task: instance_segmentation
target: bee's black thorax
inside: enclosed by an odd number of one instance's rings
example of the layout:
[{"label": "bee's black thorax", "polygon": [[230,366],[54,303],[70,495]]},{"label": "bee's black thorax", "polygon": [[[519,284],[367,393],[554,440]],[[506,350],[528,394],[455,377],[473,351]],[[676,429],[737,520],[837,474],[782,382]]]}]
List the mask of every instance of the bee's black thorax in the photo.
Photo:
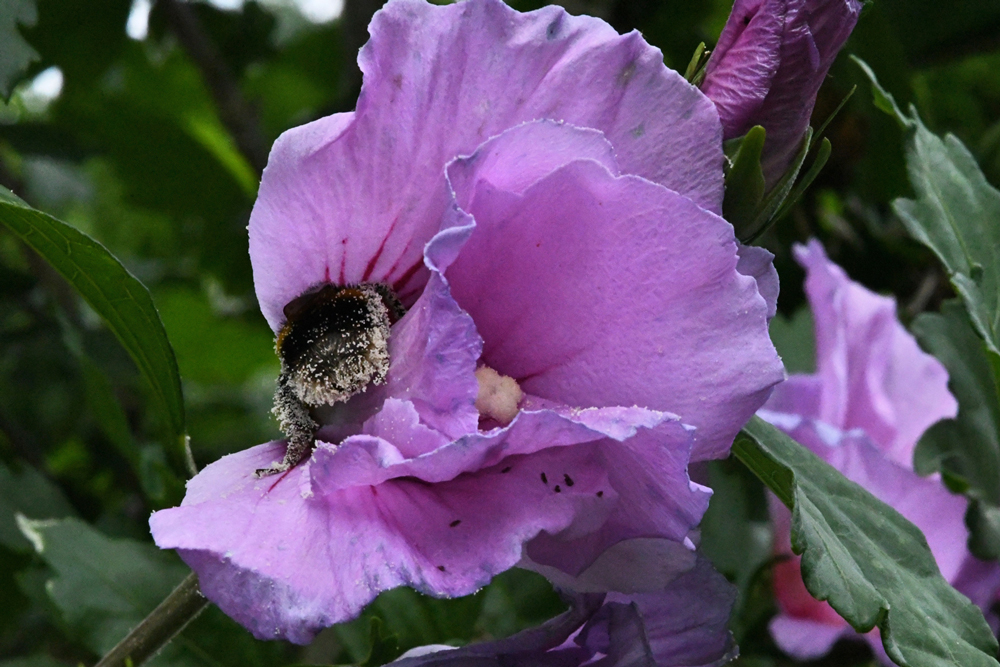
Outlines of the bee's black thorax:
[{"label": "bee's black thorax", "polygon": [[398,299],[387,286],[372,283],[342,286],[327,284],[314,288],[285,305],[286,323],[278,333],[275,344],[281,364],[273,411],[288,441],[286,457],[280,464],[258,471],[258,475],[287,470],[309,452],[319,425],[311,409],[346,402],[372,385],[384,384],[389,366],[388,344],[391,325],[405,313]]}]

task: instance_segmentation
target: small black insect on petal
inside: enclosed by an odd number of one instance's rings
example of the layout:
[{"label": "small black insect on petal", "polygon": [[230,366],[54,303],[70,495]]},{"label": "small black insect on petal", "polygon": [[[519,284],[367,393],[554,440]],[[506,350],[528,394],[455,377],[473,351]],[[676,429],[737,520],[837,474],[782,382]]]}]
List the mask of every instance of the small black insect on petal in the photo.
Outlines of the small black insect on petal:
[{"label": "small black insect on petal", "polygon": [[501,473],[507,473],[511,471],[512,467],[510,466],[505,466],[501,471]]},{"label": "small black insect on petal", "polygon": [[461,522],[461,520],[457,519],[449,523],[450,528],[451,527],[457,527]]},{"label": "small black insect on petal", "polygon": [[599,491],[595,494],[598,498],[602,498],[604,494],[604,492],[603,491]]},{"label": "small black insect on petal", "polygon": [[568,487],[572,487],[575,483],[573,479],[567,474],[564,474],[564,480],[566,484]]},{"label": "small black insect on petal", "polygon": [[548,482],[546,474],[543,471],[541,474],[541,481],[543,481],[543,483],[547,484]]},{"label": "small black insect on petal", "polygon": [[561,489],[559,485],[556,485],[554,488],[554,492],[559,493],[561,492]]},{"label": "small black insect on petal", "polygon": [[446,570],[445,566],[441,565],[437,566],[436,566],[439,571],[443,572],[447,571]]}]

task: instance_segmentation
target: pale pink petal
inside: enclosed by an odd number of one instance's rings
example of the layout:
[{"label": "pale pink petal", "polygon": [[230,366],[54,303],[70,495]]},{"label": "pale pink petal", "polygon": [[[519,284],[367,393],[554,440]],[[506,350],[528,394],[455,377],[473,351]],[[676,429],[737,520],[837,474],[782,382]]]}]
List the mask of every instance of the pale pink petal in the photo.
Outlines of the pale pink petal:
[{"label": "pale pink petal", "polygon": [[796,246],[795,257],[807,269],[806,290],[813,311],[816,329],[817,373],[822,383],[822,395],[818,419],[844,430],[860,428],[893,460],[906,467],[912,467],[913,451],[920,436],[934,422],[957,415],[957,403],[947,388],[948,374],[941,363],[920,349],[915,340],[897,320],[895,299],[877,295],[849,279],[842,269],[828,260],[820,243],[814,240],[807,246]]},{"label": "pale pink petal", "polygon": [[844,636],[851,637],[855,635],[854,630],[841,619],[841,624],[830,624],[781,614],[774,617],[769,624],[769,630],[777,646],[786,653],[800,660],[814,660],[827,654],[836,642]]}]

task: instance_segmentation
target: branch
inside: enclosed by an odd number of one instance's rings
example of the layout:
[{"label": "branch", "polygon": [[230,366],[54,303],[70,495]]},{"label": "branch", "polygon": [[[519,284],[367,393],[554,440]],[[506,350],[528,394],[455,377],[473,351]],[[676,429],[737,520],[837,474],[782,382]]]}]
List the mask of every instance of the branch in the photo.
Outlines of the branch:
[{"label": "branch", "polygon": [[220,119],[232,135],[238,148],[259,175],[267,162],[268,146],[260,127],[257,114],[244,98],[231,72],[193,10],[187,3],[176,0],[158,0],[171,30],[199,69],[217,107]]}]

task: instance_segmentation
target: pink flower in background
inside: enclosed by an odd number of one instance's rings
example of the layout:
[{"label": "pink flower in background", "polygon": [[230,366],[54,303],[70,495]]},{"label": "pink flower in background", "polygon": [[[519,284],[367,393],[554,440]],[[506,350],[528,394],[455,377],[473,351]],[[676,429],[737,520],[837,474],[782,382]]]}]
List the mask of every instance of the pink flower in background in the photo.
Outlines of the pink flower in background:
[{"label": "pink flower in background", "polygon": [[216,461],[191,481],[182,506],[155,513],[150,523],[157,545],[175,549],[197,573],[205,595],[259,637],[308,642],[318,629],[354,617],[380,592],[404,584],[438,597],[470,594],[523,559],[571,577],[583,572],[611,547],[631,538],[661,538],[675,547],[658,567],[675,575],[695,565],[690,536],[706,508],[710,492],[687,478],[688,461],[724,456],[737,432],[784,374],[766,332],[777,288],[769,253],[737,246],[731,226],[719,217],[723,188],[721,129],[714,105],[680,76],[636,32],[622,37],[602,21],[549,8],[522,15],[496,0],[476,0],[440,7],[416,0],[396,0],[376,14],[359,60],[366,78],[356,111],[325,118],[284,133],[272,151],[250,222],[250,251],[260,308],[276,333],[285,323],[284,307],[319,283],[388,285],[409,310],[391,329],[386,380],[349,400],[336,421],[319,431],[312,457],[285,474],[256,478],[253,472],[282,458],[284,442],[261,445]]},{"label": "pink flower in background", "polygon": [[[842,269],[828,260],[818,240],[795,248],[796,259],[807,269],[806,291],[816,323],[817,372],[812,375],[794,375],[776,388],[761,415],[908,519],[922,530],[944,578],[982,607],[989,605],[1000,582],[1000,568],[977,560],[967,552],[964,521],[966,499],[948,492],[937,477],[919,477],[913,470],[913,451],[922,433],[935,422],[957,415],[957,403],[947,388],[948,372],[935,358],[923,352],[897,319],[895,300],[875,294],[849,279]],[[771,634],[781,649],[800,659],[815,659],[825,654],[839,638],[855,636],[855,632],[830,606],[811,597],[802,583],[798,557],[793,557],[789,541],[791,513],[772,502],[776,551],[790,558],[774,567],[774,586],[781,613],[771,621]],[[876,630],[867,637],[874,651],[887,663]]]},{"label": "pink flower in background", "polygon": [[708,63],[702,89],[718,108],[726,140],[741,136],[756,125],[762,125],[767,133],[762,164],[768,188],[773,186],[781,177],[800,148],[821,85],[834,60],[856,24],[863,4],[857,0],[737,0]]}]

